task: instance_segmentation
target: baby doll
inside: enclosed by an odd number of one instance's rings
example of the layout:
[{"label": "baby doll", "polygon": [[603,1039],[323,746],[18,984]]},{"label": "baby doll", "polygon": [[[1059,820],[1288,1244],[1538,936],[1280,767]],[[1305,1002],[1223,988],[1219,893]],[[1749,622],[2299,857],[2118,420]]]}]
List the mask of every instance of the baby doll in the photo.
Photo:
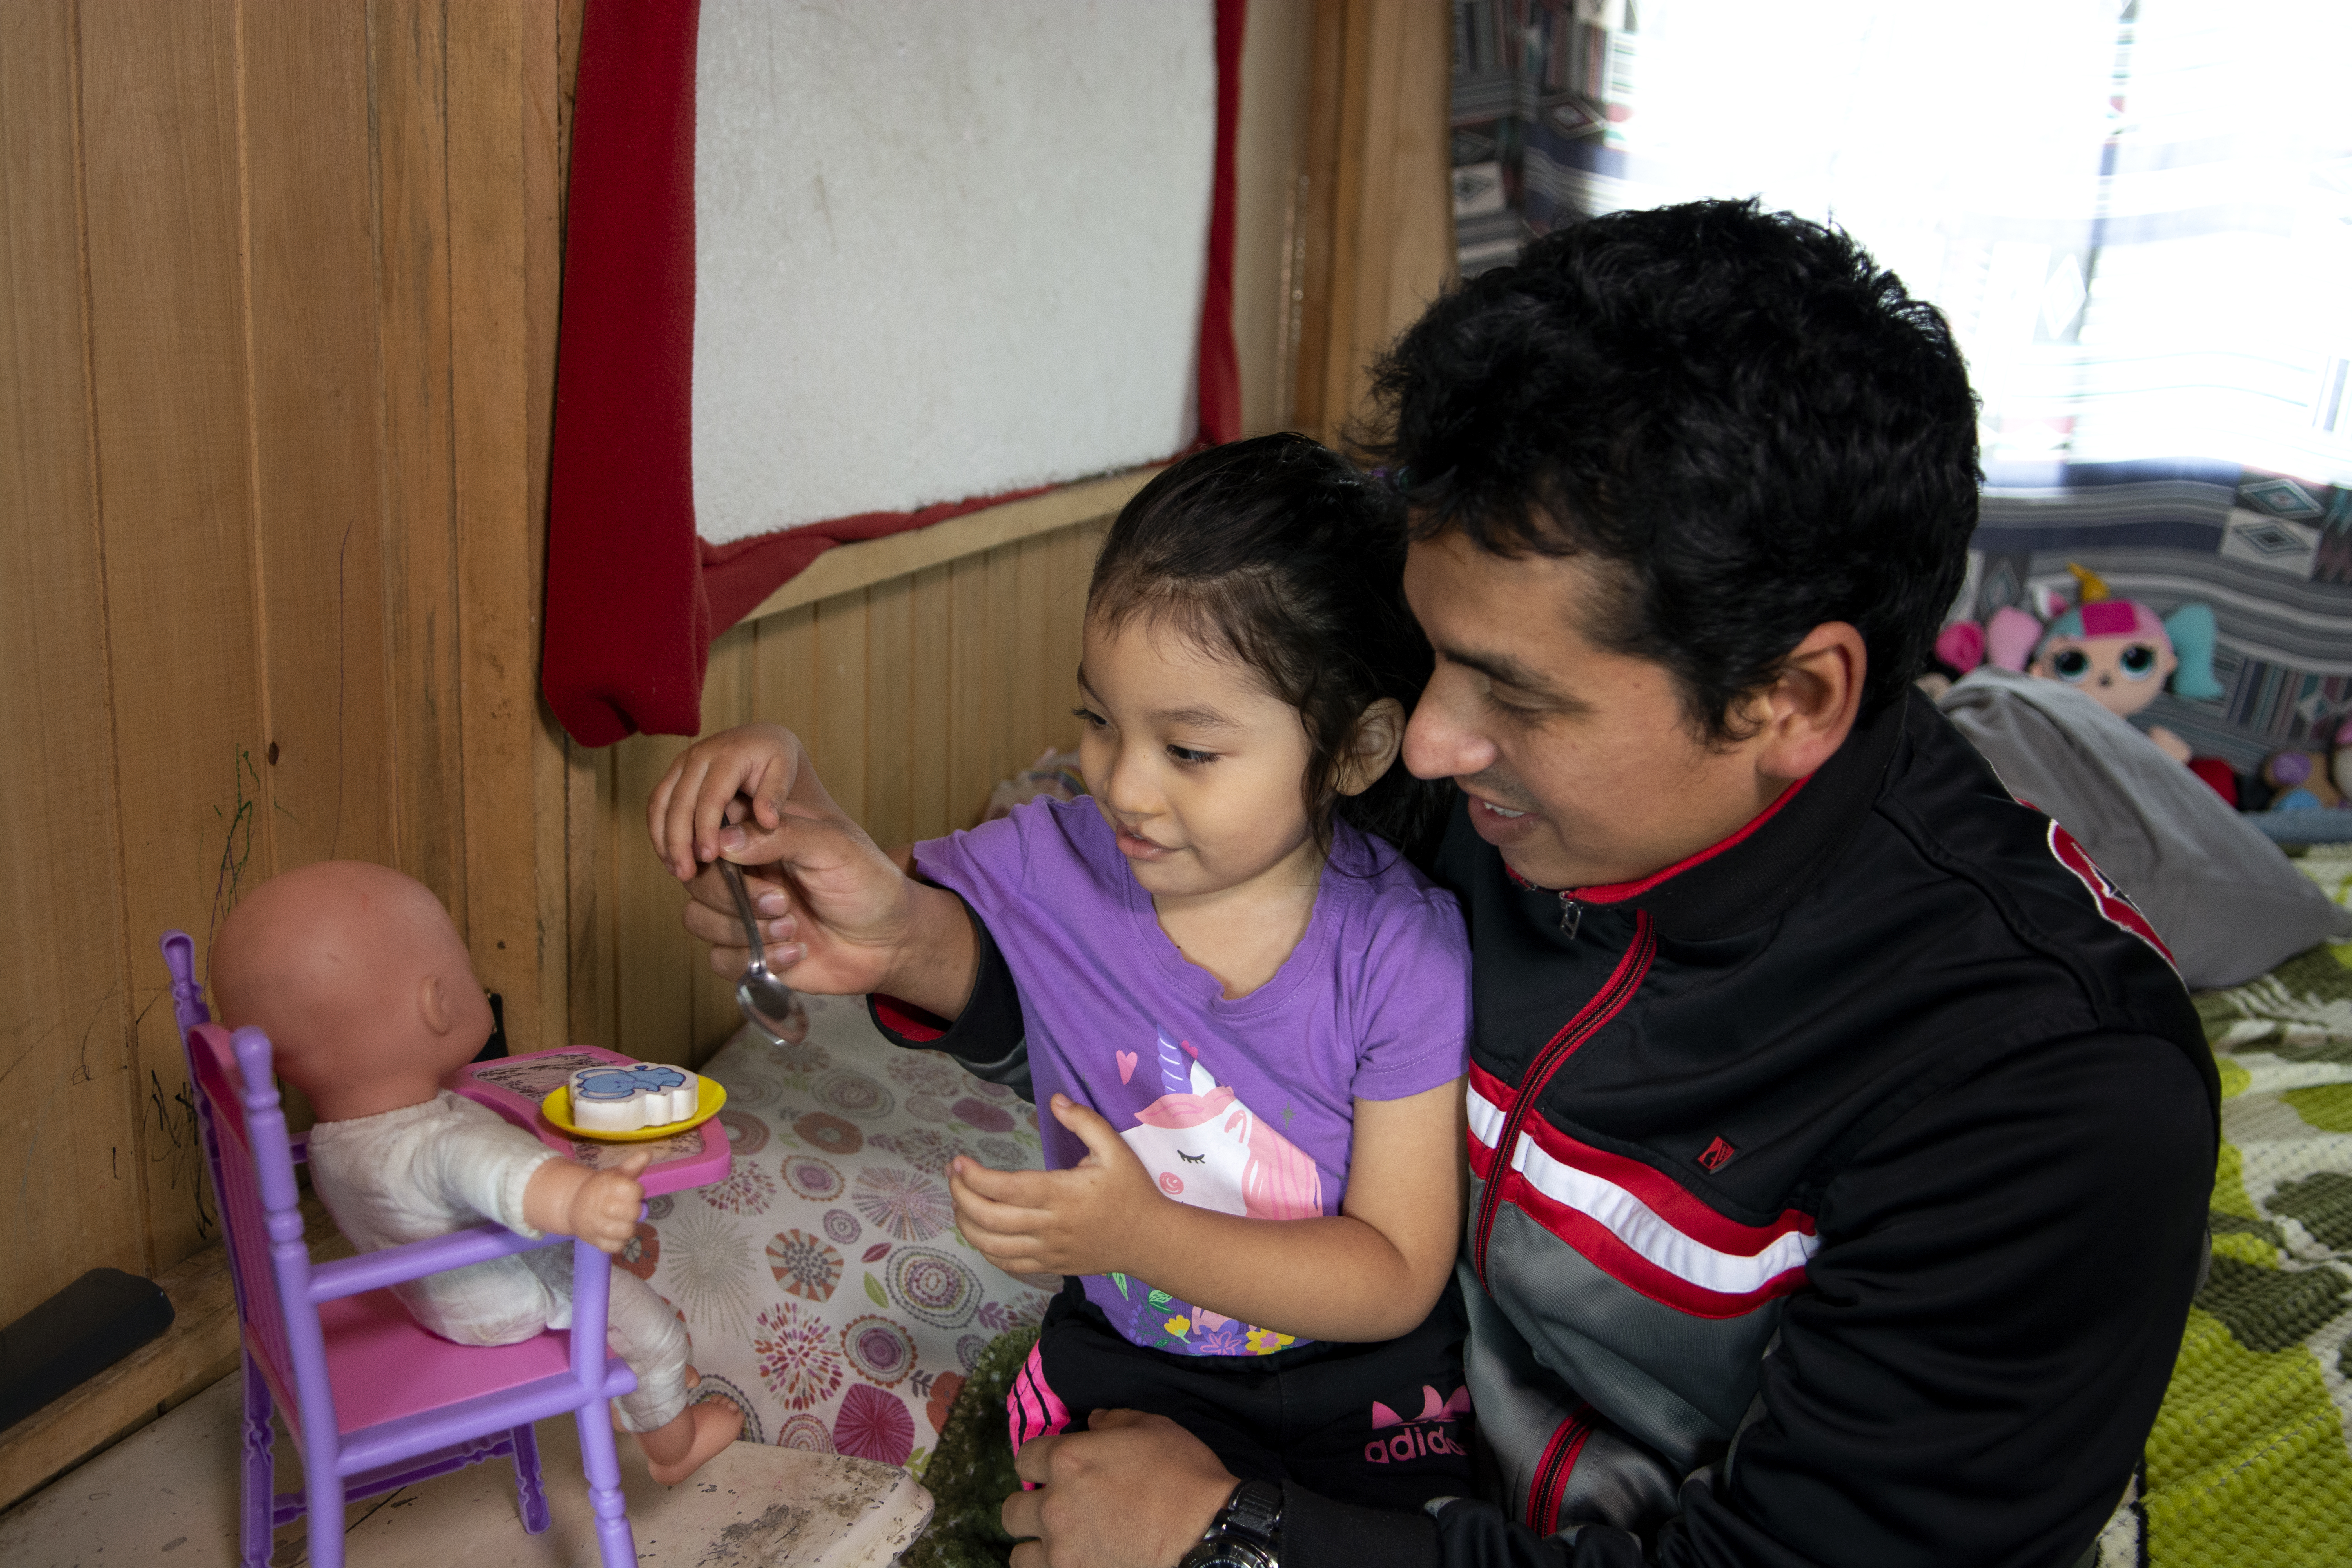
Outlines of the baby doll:
[{"label": "baby doll", "polygon": [[[279,1075],[308,1096],[320,1119],[310,1134],[309,1163],[318,1194],[351,1242],[365,1251],[447,1234],[488,1217],[527,1236],[573,1235],[614,1253],[633,1236],[642,1199],[643,1154],[600,1172],[562,1157],[482,1106],[439,1088],[442,1079],[476,1057],[493,1027],[487,998],[446,911],[422,884],[379,865],[328,861],[284,873],[247,894],[223,925],[211,952],[211,978],[225,1022],[268,1033]],[[637,1436],[656,1480],[675,1485],[738,1436],[743,1414],[725,1402],[686,1403],[694,1382],[685,1332],[669,1306],[637,1277],[614,1270],[609,1290],[608,1342],[638,1376],[637,1391],[616,1401],[619,1425]],[[393,1287],[422,1325],[459,1343],[509,1344],[571,1321],[571,1249],[552,1247],[471,1265]]]}]

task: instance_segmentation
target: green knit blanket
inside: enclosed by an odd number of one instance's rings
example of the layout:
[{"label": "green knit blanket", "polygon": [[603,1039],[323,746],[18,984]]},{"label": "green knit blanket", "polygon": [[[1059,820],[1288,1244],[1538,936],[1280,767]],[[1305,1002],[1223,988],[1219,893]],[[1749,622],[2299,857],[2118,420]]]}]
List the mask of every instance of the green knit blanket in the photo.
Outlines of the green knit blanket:
[{"label": "green knit blanket", "polygon": [[[2247,984],[2197,998],[2223,1081],[2223,1140],[2212,1203],[2213,1268],[2191,1311],[2169,1387],[2129,1494],[2098,1541],[2097,1568],[2299,1568],[2352,1564],[2352,944],[2314,949]],[[923,1478],[938,1503],[931,1530],[905,1554],[906,1568],[1003,1568],[1011,1543],[997,1521],[1003,1499],[1014,1486],[1003,1398],[1035,1335],[1034,1327],[1007,1333],[988,1347],[959,1396]],[[2352,845],[2310,850],[2297,864],[2336,900],[2352,908]]]},{"label": "green knit blanket", "polygon": [[[2223,1084],[2223,1139],[2211,1207],[2213,1268],[2190,1313],[2179,1357],[2131,1494],[2100,1538],[2099,1568],[2352,1564],[2352,945],[2315,948],[2246,984],[2197,998]],[[2310,849],[2297,864],[2333,898],[2352,907],[2352,846]]]}]

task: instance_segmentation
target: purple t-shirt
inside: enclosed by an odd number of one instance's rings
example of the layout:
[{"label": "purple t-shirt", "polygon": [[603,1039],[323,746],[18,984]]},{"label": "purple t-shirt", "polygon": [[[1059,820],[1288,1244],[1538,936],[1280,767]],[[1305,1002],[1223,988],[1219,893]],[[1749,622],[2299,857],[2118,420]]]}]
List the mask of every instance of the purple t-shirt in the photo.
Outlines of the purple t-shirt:
[{"label": "purple t-shirt", "polygon": [[[916,847],[917,865],[927,877],[961,895],[985,922],[1018,983],[1047,1169],[1075,1165],[1085,1149],[1041,1108],[1059,1089],[1108,1119],[1171,1198],[1223,1212],[1280,1220],[1338,1214],[1349,1170],[1353,1101],[1407,1099],[1464,1074],[1470,1019],[1468,946],[1457,904],[1383,845],[1339,822],[1307,933],[1271,980],[1245,997],[1227,1000],[1216,977],[1181,956],[1092,802],[1029,802],[1005,818]],[[1087,1277],[1086,1293],[1133,1342],[1193,1354],[1267,1354],[1297,1341],[1192,1307],[1141,1281],[1116,1275]]]}]

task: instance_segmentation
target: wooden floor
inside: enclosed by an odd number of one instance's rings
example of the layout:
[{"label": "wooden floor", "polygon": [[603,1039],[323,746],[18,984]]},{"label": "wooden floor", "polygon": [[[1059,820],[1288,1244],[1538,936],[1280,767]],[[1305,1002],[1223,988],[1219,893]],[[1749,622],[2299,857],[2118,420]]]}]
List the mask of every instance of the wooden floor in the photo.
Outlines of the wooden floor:
[{"label": "wooden floor", "polygon": [[[617,1445],[639,1563],[647,1568],[726,1563],[732,1568],[883,1568],[929,1521],[931,1499],[905,1471],[855,1459],[739,1442],[679,1487],[664,1488],[649,1479],[638,1447],[624,1436]],[[0,1563],[14,1568],[102,1568],[106,1564],[162,1563],[170,1568],[230,1568],[237,1562],[239,1380],[227,1377],[0,1517]],[[519,1521],[510,1466],[495,1460],[351,1506],[344,1542],[350,1568],[593,1568],[599,1561],[573,1424],[568,1416],[539,1423],[537,1432],[552,1525],[539,1537],[525,1535]],[[278,1530],[272,1568],[299,1568],[311,1561],[300,1523]],[[299,1488],[299,1466],[281,1428],[278,1450],[278,1489]]]}]

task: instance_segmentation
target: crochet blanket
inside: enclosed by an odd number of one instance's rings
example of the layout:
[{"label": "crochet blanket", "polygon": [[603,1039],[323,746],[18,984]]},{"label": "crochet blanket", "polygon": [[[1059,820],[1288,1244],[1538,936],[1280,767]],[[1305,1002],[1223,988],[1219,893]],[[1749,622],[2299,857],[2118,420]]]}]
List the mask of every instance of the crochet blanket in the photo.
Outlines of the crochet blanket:
[{"label": "crochet blanket", "polygon": [[[2284,1565],[2352,1563],[2352,944],[2315,948],[2248,984],[2197,998],[2223,1081],[2222,1143],[2212,1204],[2213,1268],[2192,1310],[2169,1388],[2130,1492],[2100,1539],[2099,1568],[2143,1564]],[[2352,845],[2312,848],[2296,864],[2332,898],[2352,908]]]}]

